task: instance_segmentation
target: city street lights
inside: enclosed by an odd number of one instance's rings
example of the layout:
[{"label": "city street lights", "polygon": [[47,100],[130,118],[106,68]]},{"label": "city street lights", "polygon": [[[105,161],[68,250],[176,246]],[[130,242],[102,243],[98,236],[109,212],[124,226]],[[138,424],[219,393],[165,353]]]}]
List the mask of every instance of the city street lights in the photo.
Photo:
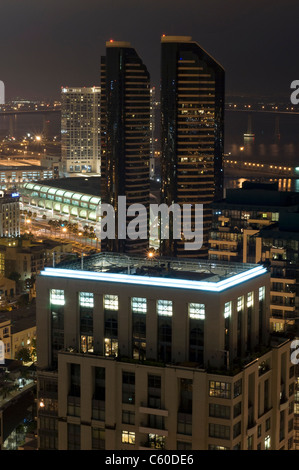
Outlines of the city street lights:
[{"label": "city street lights", "polygon": [[25,222],[28,227],[29,231],[28,233],[31,233],[31,219],[28,219],[26,218]]}]

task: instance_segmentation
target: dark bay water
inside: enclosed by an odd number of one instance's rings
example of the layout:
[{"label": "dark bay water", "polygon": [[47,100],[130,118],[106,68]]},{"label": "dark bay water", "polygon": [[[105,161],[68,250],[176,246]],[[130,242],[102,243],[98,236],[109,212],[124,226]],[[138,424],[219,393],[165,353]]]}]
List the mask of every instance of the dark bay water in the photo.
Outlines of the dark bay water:
[{"label": "dark bay water", "polygon": [[48,114],[38,114],[18,115],[0,116],[0,135],[8,134],[12,135],[18,139],[24,136],[28,133],[36,135],[42,133],[46,125],[49,131],[49,137],[60,136],[60,113],[50,113]]},{"label": "dark bay water", "polygon": [[[249,161],[267,163],[283,163],[292,166],[299,166],[299,115],[292,114],[232,111],[227,111],[225,115],[225,153],[231,153],[232,157],[245,161]],[[243,134],[248,132],[249,118],[251,122],[251,130],[254,135],[254,139],[246,141]]]},{"label": "dark bay water", "polygon": [[[230,153],[232,157],[240,160],[247,161],[267,163],[283,163],[292,166],[299,166],[299,115],[293,114],[285,114],[233,111],[227,111],[225,115],[225,154]],[[50,113],[48,114],[0,116],[0,136],[7,131],[11,131],[17,139],[28,133],[38,134],[44,131],[45,121],[48,121],[47,126],[50,138],[56,136],[60,137],[60,113]],[[299,180],[288,180],[284,179],[279,181],[279,190],[290,190],[299,192]],[[225,188],[240,187],[245,178],[225,178]],[[244,140],[244,133],[247,133],[249,123],[251,126],[251,130],[255,135],[254,140],[248,141]]]}]

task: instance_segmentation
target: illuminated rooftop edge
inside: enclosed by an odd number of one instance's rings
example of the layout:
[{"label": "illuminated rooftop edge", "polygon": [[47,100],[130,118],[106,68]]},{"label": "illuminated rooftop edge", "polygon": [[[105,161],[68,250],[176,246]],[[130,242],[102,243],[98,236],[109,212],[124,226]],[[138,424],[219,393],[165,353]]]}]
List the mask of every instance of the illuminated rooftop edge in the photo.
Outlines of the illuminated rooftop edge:
[{"label": "illuminated rooftop edge", "polygon": [[216,292],[220,292],[266,273],[267,273],[267,269],[262,266],[257,266],[255,267],[217,282],[199,281],[180,279],[175,279],[160,277],[145,276],[130,274],[108,273],[104,272],[100,273],[81,270],[77,270],[57,268],[50,268],[46,267],[41,273],[42,276],[86,280],[115,283],[119,283],[150,286],[155,287],[165,287],[183,289],[200,290]]}]

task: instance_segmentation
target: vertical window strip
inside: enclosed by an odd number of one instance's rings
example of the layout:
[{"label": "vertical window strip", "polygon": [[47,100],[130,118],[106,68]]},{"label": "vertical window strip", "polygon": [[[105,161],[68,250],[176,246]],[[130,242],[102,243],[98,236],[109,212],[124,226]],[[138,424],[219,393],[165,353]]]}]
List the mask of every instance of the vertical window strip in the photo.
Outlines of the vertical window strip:
[{"label": "vertical window strip", "polygon": [[94,294],[92,293],[84,292],[80,292],[79,295],[79,305],[83,307],[87,307],[92,308],[94,307]]},{"label": "vertical window strip", "polygon": [[253,292],[249,292],[247,295],[247,306],[248,308],[253,306]]},{"label": "vertical window strip", "polygon": [[238,297],[237,304],[237,311],[239,312],[243,310],[244,308],[244,296],[240,296],[242,297]]},{"label": "vertical window strip", "polygon": [[205,318],[205,304],[194,303],[190,303],[188,304],[189,318],[193,319],[204,320]]},{"label": "vertical window strip", "polygon": [[51,288],[50,295],[50,303],[53,305],[65,305],[65,301],[64,290],[52,289]]},{"label": "vertical window strip", "polygon": [[119,306],[118,297],[117,295],[104,295],[104,308],[107,310],[114,310],[114,311],[118,310]]},{"label": "vertical window strip", "polygon": [[263,286],[259,288],[259,301],[264,301],[265,299],[265,286]]},{"label": "vertical window strip", "polygon": [[159,316],[172,316],[173,312],[172,301],[166,300],[158,300],[157,305],[157,312]]},{"label": "vertical window strip", "polygon": [[147,300],[148,299],[144,298],[133,297],[131,300],[131,304],[132,312],[135,313],[146,314],[147,312]]},{"label": "vertical window strip", "polygon": [[231,317],[232,309],[232,303],[231,301],[226,303],[225,302],[224,313],[224,318],[227,318]]}]

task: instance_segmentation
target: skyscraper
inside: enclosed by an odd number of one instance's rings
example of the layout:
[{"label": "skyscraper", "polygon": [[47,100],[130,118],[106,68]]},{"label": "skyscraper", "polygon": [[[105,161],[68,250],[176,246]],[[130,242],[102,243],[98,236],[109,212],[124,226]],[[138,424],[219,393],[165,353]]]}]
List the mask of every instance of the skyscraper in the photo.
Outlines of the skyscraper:
[{"label": "skyscraper", "polygon": [[92,87],[72,88],[64,87],[62,90],[62,112],[61,129],[62,151],[63,170],[65,174],[80,173],[100,173],[100,117],[99,113],[100,97],[100,87]]},{"label": "skyscraper", "polygon": [[[222,197],[223,189],[223,172],[222,167],[224,120],[224,69],[211,56],[189,37],[181,36],[162,36],[161,41],[162,54],[161,59],[161,114],[162,136],[161,143],[162,147],[161,168],[161,201],[169,206],[173,203],[181,204],[203,204],[204,208],[203,229],[204,242],[201,251],[184,251],[184,240],[174,240],[170,235],[169,240],[161,240],[161,254],[170,256],[195,257],[207,255],[207,245],[209,229],[211,225],[211,211],[208,205],[214,200]],[[194,223],[194,216],[191,220],[191,228]]]},{"label": "skyscraper", "polygon": [[[102,201],[113,206],[116,214],[117,221],[124,215],[118,207],[118,196],[126,196],[126,207],[135,204],[142,204],[149,211],[149,195],[150,127],[151,106],[150,85],[150,78],[146,67],[130,43],[113,41],[106,42],[106,54],[101,60],[101,132],[102,154]],[[148,246],[148,238],[132,240],[121,234],[116,222],[115,240],[107,239],[102,240],[102,249],[109,251],[137,253],[142,253],[146,251]],[[148,220],[143,219],[138,230],[148,232]],[[128,216],[126,221],[120,229],[125,232],[130,221]]]}]

